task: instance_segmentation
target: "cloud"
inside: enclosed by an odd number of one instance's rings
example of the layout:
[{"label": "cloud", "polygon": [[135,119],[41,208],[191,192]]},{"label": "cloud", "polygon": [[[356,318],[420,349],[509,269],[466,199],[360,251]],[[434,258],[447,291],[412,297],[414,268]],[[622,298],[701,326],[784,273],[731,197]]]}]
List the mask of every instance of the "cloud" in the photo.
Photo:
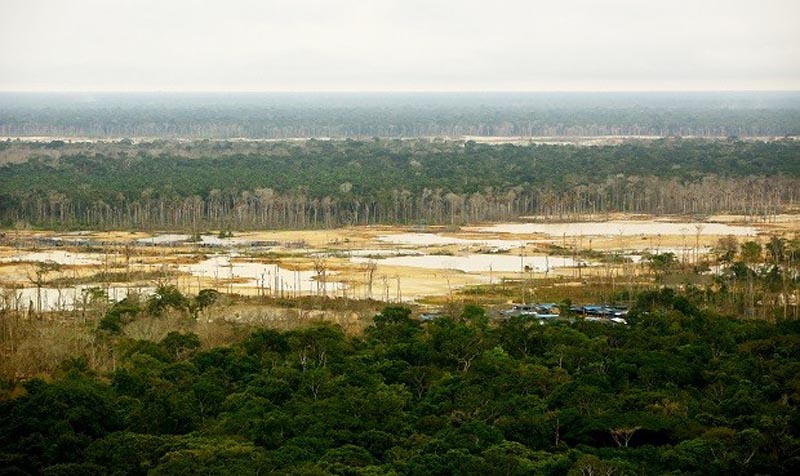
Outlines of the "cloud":
[{"label": "cloud", "polygon": [[693,0],[652,1],[626,0],[497,1],[389,0],[228,0],[224,1],[86,0],[71,3],[55,0],[2,0],[0,8],[0,89],[9,90],[524,90],[800,89],[800,3],[795,0]]}]

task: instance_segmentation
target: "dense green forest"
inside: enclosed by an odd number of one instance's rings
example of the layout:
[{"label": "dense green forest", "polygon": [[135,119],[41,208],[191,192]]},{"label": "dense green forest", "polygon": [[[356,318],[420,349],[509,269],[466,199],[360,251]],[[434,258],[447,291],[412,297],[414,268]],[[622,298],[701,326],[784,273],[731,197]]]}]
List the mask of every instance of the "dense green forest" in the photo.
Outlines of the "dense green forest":
[{"label": "dense green forest", "polygon": [[769,216],[800,200],[800,142],[794,140],[762,141],[667,139],[629,142],[618,146],[530,145],[488,145],[466,142],[415,140],[339,141],[263,142],[189,141],[86,143],[51,142],[38,144],[13,141],[0,142],[0,221],[6,226],[21,223],[52,227],[177,228],[187,229],[214,228],[318,227],[348,224],[398,223],[464,223],[473,221],[506,219],[533,214],[562,218],[610,211],[656,213],[701,214],[724,212]]},{"label": "dense green forest", "polygon": [[[228,347],[205,348],[195,334],[173,332],[159,343],[118,338],[102,319],[96,339],[112,340],[117,358],[115,371],[95,374],[81,357],[64,362],[52,380],[28,380],[21,391],[9,384],[0,403],[0,474],[89,475],[255,475],[259,474],[322,475],[792,475],[800,471],[800,328],[797,321],[773,323],[737,320],[700,308],[688,297],[665,289],[640,294],[625,327],[580,321],[546,324],[518,317],[499,324],[490,323],[482,308],[467,305],[458,315],[421,324],[403,308],[385,308],[364,335],[347,336],[337,327],[322,326],[287,332],[260,329]],[[108,313],[125,314],[124,302]]]},{"label": "dense green forest", "polygon": [[323,137],[349,138],[394,137],[527,136],[603,136],[610,135],[663,136],[740,137],[800,135],[800,94],[788,92],[714,93],[466,93],[216,94],[116,94],[110,93],[64,94],[0,93],[0,136],[203,138],[229,139],[234,138],[269,139]]}]

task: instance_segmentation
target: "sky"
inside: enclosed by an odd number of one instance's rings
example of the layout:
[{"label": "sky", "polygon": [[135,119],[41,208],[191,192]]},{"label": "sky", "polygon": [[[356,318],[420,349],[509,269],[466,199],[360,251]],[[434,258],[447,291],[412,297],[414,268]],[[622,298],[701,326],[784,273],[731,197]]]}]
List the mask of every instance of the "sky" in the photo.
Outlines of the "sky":
[{"label": "sky", "polygon": [[0,0],[0,91],[668,91],[701,90],[800,90],[800,0],[215,0]]}]

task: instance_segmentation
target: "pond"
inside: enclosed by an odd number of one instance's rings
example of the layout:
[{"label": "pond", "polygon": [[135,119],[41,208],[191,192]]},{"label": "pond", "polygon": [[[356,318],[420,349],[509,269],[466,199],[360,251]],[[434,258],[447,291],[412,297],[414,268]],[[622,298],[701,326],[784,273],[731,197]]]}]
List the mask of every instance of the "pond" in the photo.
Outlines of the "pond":
[{"label": "pond", "polygon": [[53,262],[63,265],[97,265],[103,263],[103,257],[95,253],[76,253],[59,250],[53,250],[49,251],[33,252],[20,254],[12,257],[0,259],[0,262]]},{"label": "pond", "polygon": [[184,243],[208,246],[221,247],[247,246],[255,242],[252,239],[232,237],[223,238],[213,235],[202,235],[199,237],[200,241],[194,242],[189,241],[192,237],[187,234],[162,234],[146,238],[137,239],[137,243],[149,245],[166,245]]},{"label": "pond", "polygon": [[479,232],[496,233],[533,234],[546,234],[554,237],[571,236],[632,236],[677,235],[696,236],[698,232],[702,236],[717,235],[756,236],[757,228],[750,226],[742,226],[717,223],[688,222],[684,223],[676,222],[641,221],[608,221],[606,222],[549,223],[507,223],[478,228]]},{"label": "pond", "polygon": [[[569,257],[553,256],[526,256],[522,257],[509,254],[470,254],[462,256],[432,255],[390,257],[376,261],[379,265],[413,267],[429,269],[448,269],[471,273],[508,272],[519,272],[527,266],[535,272],[547,272],[559,268],[575,267],[578,262]],[[371,261],[367,258],[355,257],[350,260],[357,263],[363,263]]]},{"label": "pond", "polygon": [[495,249],[505,250],[522,247],[531,242],[530,240],[476,239],[469,239],[445,236],[432,233],[403,233],[391,235],[381,235],[376,238],[377,241],[401,245],[426,246],[447,246],[451,245],[482,246]]},{"label": "pond", "polygon": [[[320,282],[315,271],[300,271],[286,269],[274,264],[238,260],[235,255],[218,255],[195,264],[179,266],[179,270],[189,273],[194,276],[199,277],[209,278],[215,281],[228,281],[232,287],[238,287],[261,288],[277,292],[301,293],[334,292],[341,289],[344,284],[326,279],[325,283]],[[335,274],[329,271],[325,274],[328,278]],[[238,282],[230,283],[233,279]]]},{"label": "pond", "polygon": [[31,310],[44,312],[72,310],[80,307],[84,300],[84,291],[95,288],[105,291],[110,301],[115,302],[122,300],[130,293],[135,293],[146,296],[151,294],[156,290],[152,287],[146,287],[136,286],[132,287],[116,286],[105,288],[99,285],[78,285],[62,288],[44,287],[38,290],[34,287],[30,287],[14,289],[0,289],[0,308],[17,311],[26,311]]}]

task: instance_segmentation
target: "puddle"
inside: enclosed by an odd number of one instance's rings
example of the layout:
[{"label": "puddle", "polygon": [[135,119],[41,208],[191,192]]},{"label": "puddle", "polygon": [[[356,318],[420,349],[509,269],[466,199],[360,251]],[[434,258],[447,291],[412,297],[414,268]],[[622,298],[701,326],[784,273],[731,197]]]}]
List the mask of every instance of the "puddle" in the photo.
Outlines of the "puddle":
[{"label": "puddle", "polygon": [[486,240],[466,239],[451,237],[430,233],[404,233],[392,235],[381,235],[376,238],[377,241],[401,245],[430,246],[443,246],[454,245],[477,246],[484,246],[495,249],[500,249],[505,250],[522,247],[531,242],[524,240],[508,240],[492,239]]},{"label": "puddle", "polygon": [[[430,269],[448,269],[471,273],[508,272],[519,272],[527,266],[535,272],[542,272],[551,271],[557,268],[573,267],[579,262],[584,265],[587,263],[574,260],[570,257],[550,256],[527,256],[523,257],[511,255],[472,254],[463,256],[450,256],[432,255],[391,257],[379,260],[377,264],[392,266],[403,266]],[[353,257],[350,262],[361,263],[369,262],[367,258]]]},{"label": "puddle", "polygon": [[[239,287],[262,288],[275,291],[307,293],[317,293],[323,289],[323,284],[316,279],[317,275],[316,271],[295,271],[282,268],[275,264],[238,261],[232,260],[230,255],[223,255],[213,257],[195,264],[180,266],[180,270],[191,274],[197,277],[203,277],[221,281],[238,280],[246,281],[229,284],[234,288]],[[334,292],[343,288],[345,284],[328,280],[324,285],[324,291],[329,292]],[[326,274],[328,279],[335,274],[329,270]]]},{"label": "puddle", "polygon": [[182,243],[218,247],[229,247],[251,245],[255,241],[244,238],[223,238],[213,235],[201,235],[199,242],[187,241],[191,239],[191,235],[185,234],[163,234],[151,237],[138,239],[137,242],[141,244],[152,245],[165,245]]},{"label": "puddle", "polygon": [[219,238],[218,236],[208,235],[202,235],[201,238],[201,244],[208,246],[230,247],[237,246],[247,245],[253,242],[252,240],[241,238]]},{"label": "puddle", "polygon": [[101,286],[81,285],[67,288],[42,288],[38,291],[34,288],[6,289],[0,290],[0,307],[11,310],[20,311],[37,310],[40,302],[41,308],[40,312],[73,310],[80,307],[84,300],[83,291],[95,287],[106,291],[110,301],[115,302],[122,300],[132,291],[144,295],[151,295],[156,289],[152,287],[111,287],[105,289]]},{"label": "puddle", "polygon": [[413,255],[422,255],[423,253],[419,251],[407,249],[354,249],[352,250],[339,250],[330,253],[326,253],[325,256],[335,256],[358,257],[376,257],[380,258],[390,256]]},{"label": "puddle", "polygon": [[164,234],[147,238],[143,238],[136,240],[139,243],[151,245],[168,244],[179,243],[188,240],[190,237],[190,235],[184,234]]},{"label": "puddle", "polygon": [[54,236],[49,238],[51,240],[57,242],[73,243],[73,242],[77,243],[86,242],[92,236],[92,232],[88,231],[75,231],[71,232],[68,232],[58,236]]},{"label": "puddle", "polygon": [[706,223],[692,222],[682,223],[660,222],[638,222],[611,221],[607,222],[559,223],[508,223],[478,228],[479,232],[526,234],[546,234],[554,237],[571,236],[628,236],[651,235],[677,235],[696,236],[699,230],[700,236],[714,235],[754,236],[757,232],[756,227],[731,225],[716,223]]},{"label": "puddle", "polygon": [[52,251],[24,253],[17,256],[0,259],[0,262],[54,262],[63,265],[97,265],[103,263],[103,257],[97,254],[83,254],[57,250]]},{"label": "puddle", "polygon": [[635,250],[637,253],[624,254],[623,256],[630,259],[634,263],[640,263],[646,260],[645,254],[653,255],[669,253],[673,253],[677,261],[682,262],[692,262],[696,256],[704,257],[713,251],[711,247],[701,247],[697,249],[690,247],[686,247],[684,248],[659,248],[653,249],[647,248],[640,250]]}]

